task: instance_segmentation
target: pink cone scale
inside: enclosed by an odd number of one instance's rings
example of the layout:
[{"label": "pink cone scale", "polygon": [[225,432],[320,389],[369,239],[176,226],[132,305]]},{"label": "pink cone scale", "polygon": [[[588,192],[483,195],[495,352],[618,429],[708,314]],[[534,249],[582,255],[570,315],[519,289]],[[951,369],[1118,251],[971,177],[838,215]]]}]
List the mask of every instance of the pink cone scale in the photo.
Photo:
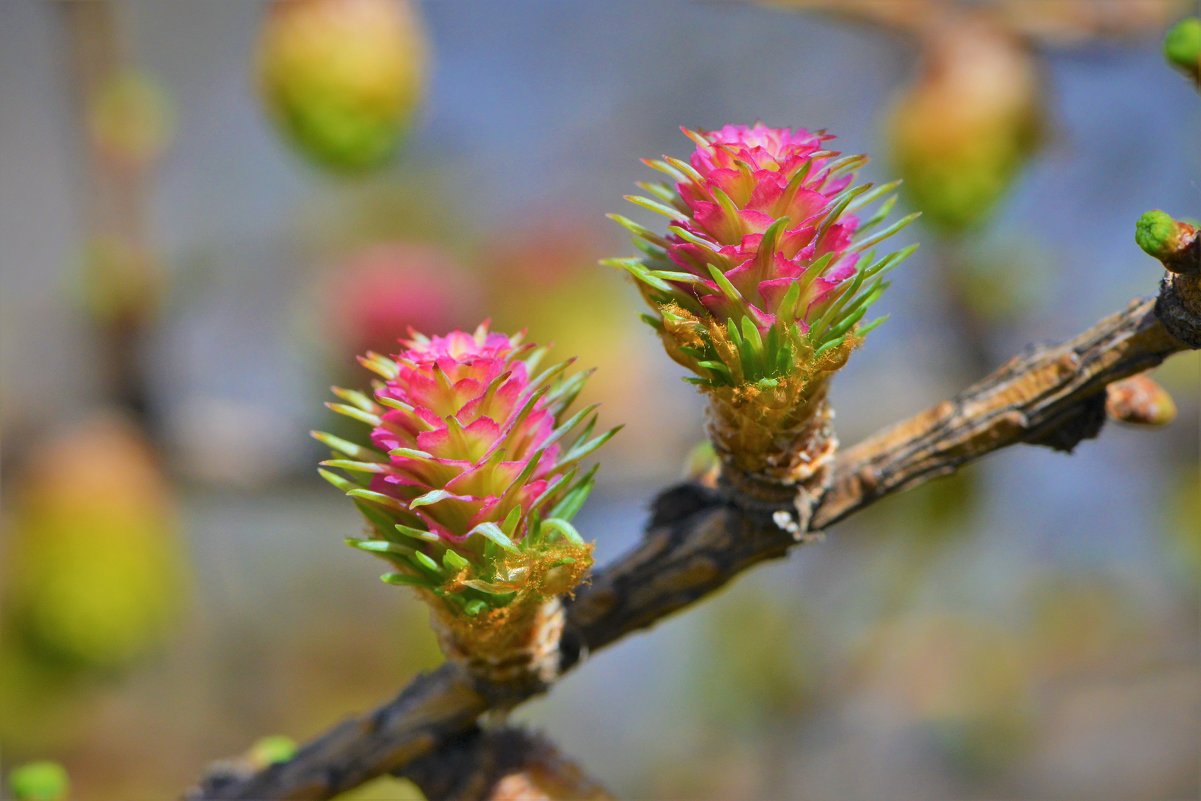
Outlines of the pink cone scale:
[{"label": "pink cone scale", "polygon": [[592,552],[569,522],[591,491],[595,469],[581,474],[580,464],[617,431],[594,435],[596,406],[569,413],[588,373],[569,374],[570,361],[539,369],[547,350],[483,327],[473,332],[454,331],[444,336],[413,335],[392,358],[371,352],[359,360],[378,377],[371,394],[335,387],[340,402],[328,404],[332,410],[366,425],[369,430],[360,443],[317,431],[313,436],[334,450],[334,458],[323,462],[322,476],[353,499],[369,524],[368,536],[348,543],[388,560],[397,570],[384,576],[386,582],[416,587],[445,601],[448,611],[473,616],[530,598],[550,597],[572,589],[590,565]]},{"label": "pink cone scale", "polygon": [[[915,214],[884,227],[895,200],[896,182],[880,186],[854,183],[854,171],[867,162],[867,156],[842,154],[828,148],[832,135],[758,125],[729,125],[712,132],[683,131],[696,145],[688,161],[668,157],[644,162],[672,180],[639,184],[649,196],[628,196],[634,204],[668,218],[667,232],[660,234],[618,214],[610,216],[633,233],[643,257],[606,261],[631,273],[656,314],[646,318],[664,337],[672,356],[698,375],[694,382],[712,387],[772,382],[865,334],[883,319],[861,325],[861,320],[886,287],[885,275],[913,251],[910,247],[876,260],[872,248],[913,221]],[[715,335],[731,346],[713,342]]]}]

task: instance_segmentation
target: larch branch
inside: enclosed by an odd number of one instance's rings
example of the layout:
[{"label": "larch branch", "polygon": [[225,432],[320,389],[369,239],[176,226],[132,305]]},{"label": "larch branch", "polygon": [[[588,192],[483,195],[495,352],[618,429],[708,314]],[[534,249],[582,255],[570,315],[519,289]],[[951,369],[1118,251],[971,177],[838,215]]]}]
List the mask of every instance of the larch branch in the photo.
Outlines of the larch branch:
[{"label": "larch branch", "polygon": [[[1070,451],[1079,441],[1097,435],[1104,421],[1106,385],[1153,368],[1171,354],[1192,347],[1169,333],[1163,322],[1165,301],[1181,297],[1181,281],[1197,282],[1197,276],[1167,278],[1159,299],[1141,299],[1060,345],[1032,347],[957,396],[865,440],[840,454],[832,484],[811,518],[810,529],[816,533],[884,497],[947,474],[996,450],[1024,442]],[[756,563],[782,556],[811,535],[809,531],[784,532],[774,521],[787,509],[765,511],[701,484],[687,483],[666,489],[654,500],[652,517],[643,540],[631,551],[597,573],[568,608],[568,628],[560,648],[563,672],[577,665],[582,657],[698,601]],[[447,759],[486,710],[520,701],[470,679],[459,667],[451,663],[417,679],[394,699],[370,713],[352,719],[313,740],[290,761],[250,775],[213,773],[187,795],[193,801],[225,799],[328,799],[379,775],[404,772],[416,759]],[[1186,308],[1193,321],[1201,320],[1201,308]],[[1184,296],[1197,297],[1192,282]],[[1179,302],[1171,313],[1180,316]]]}]

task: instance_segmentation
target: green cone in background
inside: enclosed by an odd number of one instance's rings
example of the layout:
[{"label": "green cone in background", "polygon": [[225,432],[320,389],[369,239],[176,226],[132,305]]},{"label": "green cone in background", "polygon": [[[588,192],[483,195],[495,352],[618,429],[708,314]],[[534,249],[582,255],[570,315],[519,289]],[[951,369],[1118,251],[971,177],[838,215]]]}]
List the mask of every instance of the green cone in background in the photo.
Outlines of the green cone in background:
[{"label": "green cone in background", "polygon": [[0,746],[47,749],[71,736],[76,709],[81,708],[79,692],[97,680],[116,677],[161,647],[177,625],[187,588],[185,560],[169,488],[155,457],[137,429],[120,418],[98,417],[61,429],[14,469],[3,523],[4,559],[0,566]]},{"label": "green cone in background", "polygon": [[414,5],[406,0],[282,0],[271,5],[258,42],[257,69],[260,94],[275,123],[287,140],[312,162],[339,173],[364,173],[381,167],[395,155],[410,128],[421,97],[426,70],[426,40]]},{"label": "green cone in background", "polygon": [[899,91],[886,124],[885,135],[893,164],[903,180],[902,189],[915,209],[923,211],[925,223],[952,233],[980,224],[991,214],[1040,144],[1044,118],[1039,88],[1041,80],[1032,57],[1019,42],[986,22],[969,20],[932,32],[925,44],[923,63],[917,80]]}]

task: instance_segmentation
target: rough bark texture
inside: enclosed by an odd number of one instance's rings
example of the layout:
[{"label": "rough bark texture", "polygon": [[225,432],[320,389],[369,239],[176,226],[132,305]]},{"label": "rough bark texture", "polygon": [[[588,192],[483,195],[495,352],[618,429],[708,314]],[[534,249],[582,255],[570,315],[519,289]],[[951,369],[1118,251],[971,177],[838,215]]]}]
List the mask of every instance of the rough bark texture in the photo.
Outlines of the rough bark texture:
[{"label": "rough bark texture", "polygon": [[1104,419],[1104,390],[1108,384],[1157,366],[1169,355],[1187,347],[1168,332],[1155,313],[1155,299],[1133,300],[1125,310],[1106,318],[1076,338],[1056,346],[1033,346],[957,396],[875,435],[838,455],[834,484],[815,516],[814,527],[826,527],[878,498],[948,473],[997,449],[1020,443],[1038,444],[1070,452],[1079,441],[1096,436]]},{"label": "rough bark texture", "polygon": [[[1156,315],[1156,300],[1143,298],[1062,345],[1032,347],[966,391],[864,441],[838,456],[831,487],[814,511],[809,528],[786,531],[779,526],[781,511],[750,509],[724,492],[693,483],[669,488],[657,497],[645,537],[633,550],[597,573],[567,609],[567,624],[560,650],[560,670],[570,669],[585,656],[630,633],[648,627],[719,588],[750,566],[785,554],[791,546],[881,498],[948,473],[995,450],[1024,442],[1069,451],[1081,440],[1096,436],[1103,422],[1107,384],[1147,370],[1187,345],[1170,335]],[[477,718],[491,707],[488,690],[472,683],[461,669],[449,664],[418,679],[394,699],[373,712],[351,720],[310,742],[293,760],[250,776],[212,775],[190,793],[189,799],[326,799],[384,773],[403,773],[407,765],[439,748],[435,761],[448,755],[456,737],[473,729]],[[1195,320],[1201,309],[1186,309]]]}]

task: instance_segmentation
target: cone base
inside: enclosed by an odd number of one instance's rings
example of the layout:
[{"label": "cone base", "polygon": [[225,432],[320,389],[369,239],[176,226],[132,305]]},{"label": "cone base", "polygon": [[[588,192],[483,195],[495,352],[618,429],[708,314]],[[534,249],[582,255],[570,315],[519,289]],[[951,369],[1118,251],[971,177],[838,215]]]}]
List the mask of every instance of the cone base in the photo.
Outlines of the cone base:
[{"label": "cone base", "polygon": [[791,506],[796,508],[803,522],[807,523],[808,515],[829,486],[838,442],[832,426],[833,413],[823,393],[802,408],[799,419],[782,424],[780,420],[756,421],[746,411],[730,407],[714,397],[709,408],[708,430],[721,463],[719,483],[739,505],[768,512]]},{"label": "cone base", "polygon": [[500,609],[476,618],[468,618],[434,607],[430,618],[440,646],[446,658],[463,666],[471,676],[487,687],[490,693],[520,698],[549,686],[558,677],[560,670],[560,644],[566,619],[564,606],[558,596],[547,600],[530,602]]}]

